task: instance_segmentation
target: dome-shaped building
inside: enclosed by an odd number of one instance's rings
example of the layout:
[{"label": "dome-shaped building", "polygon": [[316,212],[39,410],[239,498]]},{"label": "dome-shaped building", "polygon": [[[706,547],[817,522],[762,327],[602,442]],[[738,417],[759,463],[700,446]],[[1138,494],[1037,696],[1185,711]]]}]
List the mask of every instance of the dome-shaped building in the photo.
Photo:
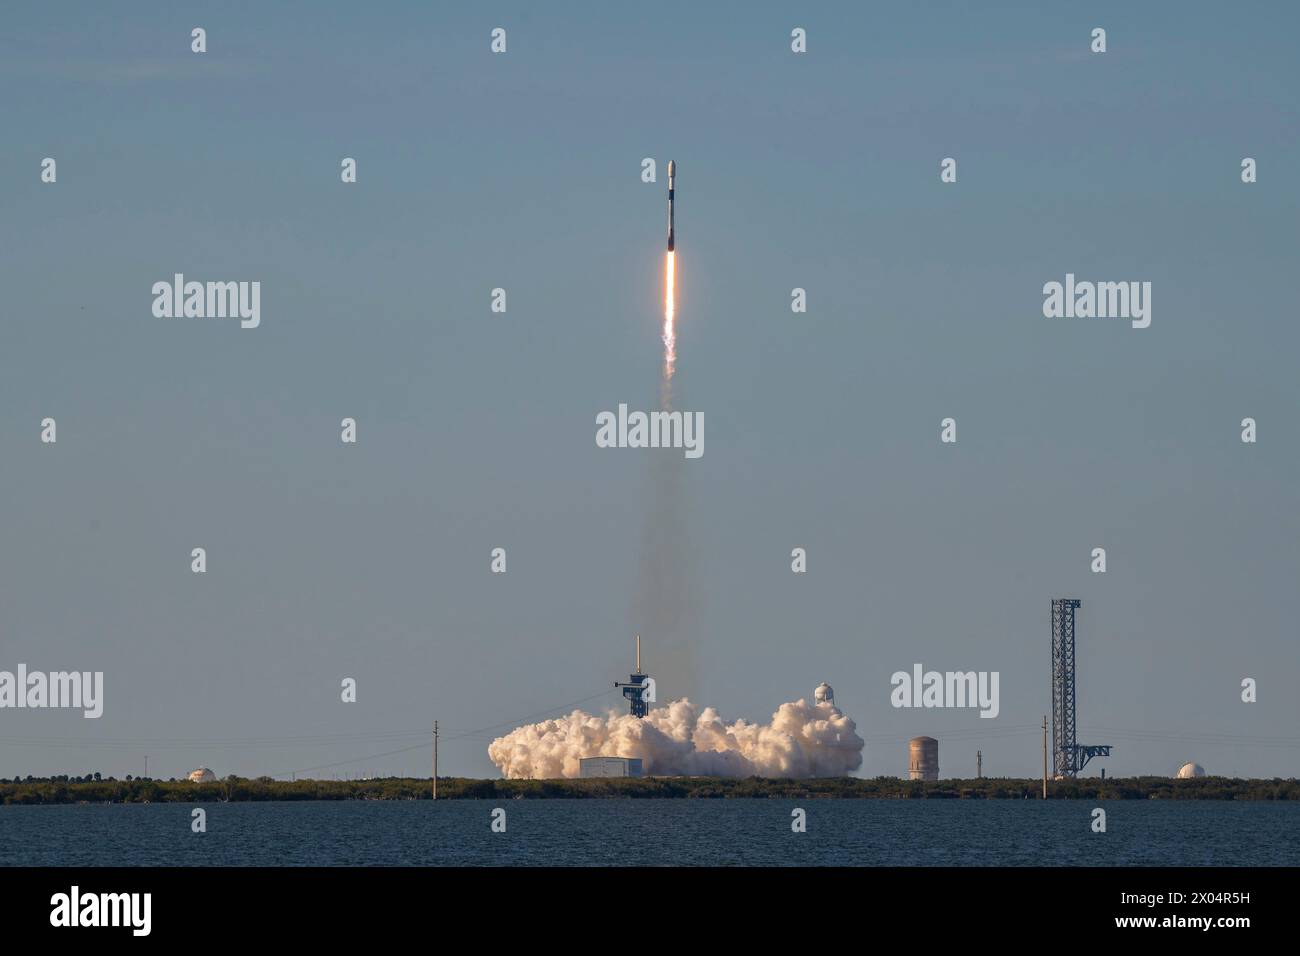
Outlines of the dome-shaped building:
[{"label": "dome-shaped building", "polygon": [[188,776],[188,780],[192,782],[199,783],[215,782],[217,778],[213,771],[204,767],[200,767],[191,772]]},{"label": "dome-shaped building", "polygon": [[1183,765],[1179,770],[1177,774],[1177,778],[1182,779],[1187,779],[1205,777],[1206,773],[1205,769],[1200,765],[1194,762],[1190,762]]}]

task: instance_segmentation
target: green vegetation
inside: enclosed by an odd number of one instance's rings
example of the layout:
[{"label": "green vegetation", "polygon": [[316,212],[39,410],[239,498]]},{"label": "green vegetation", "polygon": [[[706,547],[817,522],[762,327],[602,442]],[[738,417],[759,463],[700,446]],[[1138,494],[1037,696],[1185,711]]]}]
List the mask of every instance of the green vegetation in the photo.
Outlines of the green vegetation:
[{"label": "green vegetation", "polygon": [[[888,777],[799,780],[755,778],[654,777],[637,779],[515,780],[439,778],[439,799],[662,798],[1039,799],[1042,780],[999,778],[921,782]],[[230,777],[209,783],[169,780],[100,778],[96,775],[0,781],[0,804],[34,804],[337,800],[423,800],[432,797],[429,779],[393,778],[341,781]],[[1122,779],[1088,778],[1048,783],[1051,799],[1300,800],[1300,781],[1293,779],[1236,779],[1213,777],[1181,780],[1164,777],[1141,777]]]}]

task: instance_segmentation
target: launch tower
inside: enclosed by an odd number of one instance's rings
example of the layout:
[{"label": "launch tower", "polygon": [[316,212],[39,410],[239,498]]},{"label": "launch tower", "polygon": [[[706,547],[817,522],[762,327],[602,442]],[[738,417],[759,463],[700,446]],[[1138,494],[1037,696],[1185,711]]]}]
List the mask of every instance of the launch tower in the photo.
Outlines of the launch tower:
[{"label": "launch tower", "polygon": [[643,697],[648,675],[643,672],[641,667],[639,634],[636,639],[636,655],[635,670],[631,675],[628,683],[615,682],[614,686],[622,689],[623,696],[630,701],[630,712],[633,717],[644,718],[648,711],[648,701]]},{"label": "launch tower", "polygon": [[1075,777],[1093,757],[1110,756],[1111,745],[1082,745],[1077,743],[1076,731],[1075,632],[1075,610],[1082,605],[1078,599],[1052,599],[1051,609],[1053,771],[1056,778]]}]

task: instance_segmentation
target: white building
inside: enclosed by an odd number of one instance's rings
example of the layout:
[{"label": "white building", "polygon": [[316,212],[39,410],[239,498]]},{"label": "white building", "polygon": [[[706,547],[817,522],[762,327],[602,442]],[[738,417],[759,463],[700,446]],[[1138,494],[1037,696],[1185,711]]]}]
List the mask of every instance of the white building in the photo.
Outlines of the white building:
[{"label": "white building", "polygon": [[1181,767],[1176,775],[1180,779],[1186,779],[1204,777],[1206,776],[1206,770],[1200,765],[1193,762],[1189,762]]},{"label": "white building", "polygon": [[200,767],[191,772],[188,776],[188,780],[192,782],[199,783],[215,782],[217,778],[213,771],[204,767]]},{"label": "white building", "polygon": [[585,778],[610,777],[641,777],[643,773],[643,764],[641,758],[630,758],[599,756],[580,759],[580,777]]}]

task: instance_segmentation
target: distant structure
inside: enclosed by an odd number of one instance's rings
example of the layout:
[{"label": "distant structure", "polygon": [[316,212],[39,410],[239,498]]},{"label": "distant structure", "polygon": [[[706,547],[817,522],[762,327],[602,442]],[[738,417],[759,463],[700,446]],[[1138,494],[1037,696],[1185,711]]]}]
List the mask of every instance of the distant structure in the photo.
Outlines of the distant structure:
[{"label": "distant structure", "polygon": [[834,695],[833,690],[829,684],[823,681],[814,689],[814,698],[816,704],[829,704],[834,706]]},{"label": "distant structure", "polygon": [[1177,774],[1177,778],[1182,779],[1187,779],[1205,777],[1206,773],[1205,769],[1200,765],[1194,762],[1190,762],[1183,765],[1179,770]]},{"label": "distant structure", "polygon": [[213,771],[203,766],[192,771],[187,778],[190,782],[201,783],[215,782],[217,778]]},{"label": "distant structure", "polygon": [[636,635],[636,649],[635,670],[631,675],[628,683],[615,682],[614,687],[623,689],[623,696],[630,701],[630,714],[637,718],[644,718],[648,711],[648,703],[643,696],[648,675],[642,672],[639,635]]},{"label": "distant structure", "polygon": [[977,750],[977,779],[982,779],[982,751]]},{"label": "distant structure", "polygon": [[1078,599],[1053,599],[1051,603],[1052,698],[1053,770],[1055,779],[1074,778],[1093,757],[1110,755],[1111,745],[1086,746],[1078,744],[1076,734],[1075,629],[1075,610],[1082,605]]},{"label": "distant structure", "polygon": [[934,738],[926,736],[920,736],[909,740],[909,780],[938,780],[939,767],[938,762],[938,741]]},{"label": "distant structure", "polygon": [[580,759],[580,777],[585,778],[639,777],[643,777],[643,763],[641,758],[628,758],[599,756]]}]

